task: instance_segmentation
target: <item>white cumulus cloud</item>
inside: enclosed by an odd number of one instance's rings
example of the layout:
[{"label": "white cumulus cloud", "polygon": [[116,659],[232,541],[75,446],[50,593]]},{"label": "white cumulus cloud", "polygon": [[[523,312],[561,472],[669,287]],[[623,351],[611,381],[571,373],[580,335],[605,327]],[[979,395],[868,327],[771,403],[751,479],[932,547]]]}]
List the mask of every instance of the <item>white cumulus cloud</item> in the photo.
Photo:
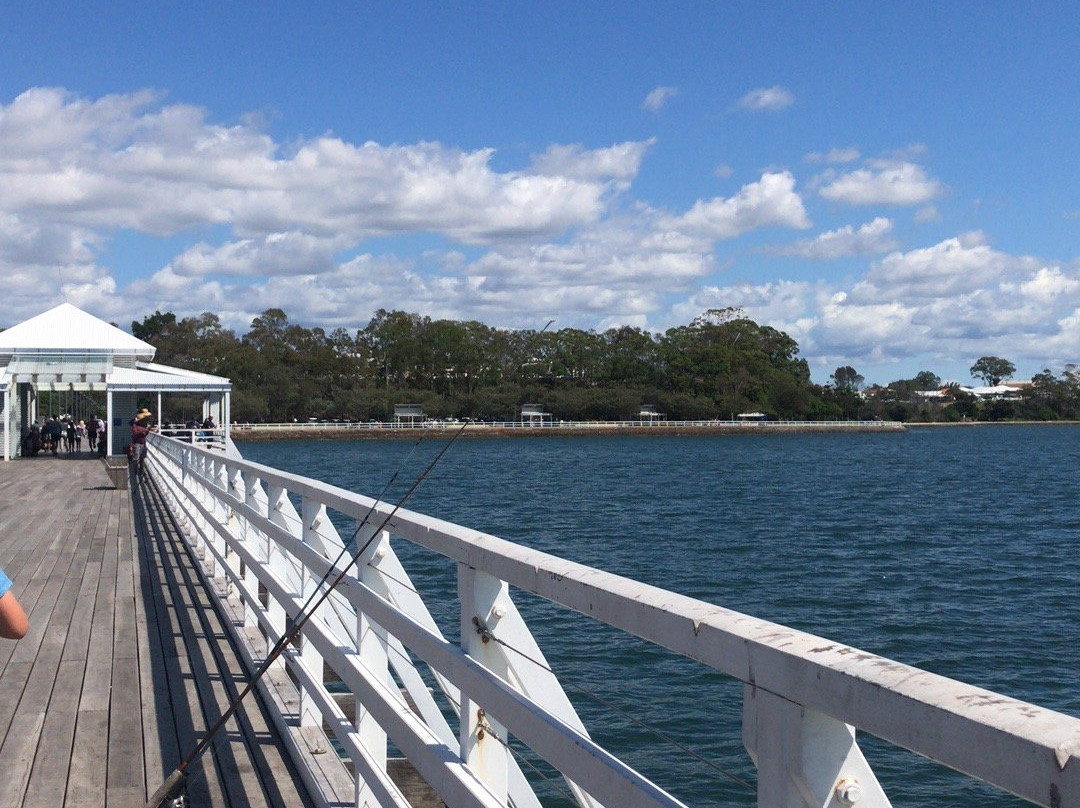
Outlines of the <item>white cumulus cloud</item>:
[{"label": "white cumulus cloud", "polygon": [[1041,267],[1033,275],[1018,284],[1018,290],[1025,297],[1043,304],[1048,304],[1059,298],[1075,295],[1080,289],[1080,279],[1067,276],[1060,267]]},{"label": "white cumulus cloud", "polygon": [[825,153],[815,152],[808,153],[805,158],[808,163],[819,163],[840,164],[853,162],[859,159],[860,153],[858,149],[854,147],[845,147],[841,148],[834,148]]},{"label": "white cumulus cloud", "polygon": [[233,241],[217,246],[199,243],[185,250],[171,262],[171,268],[178,276],[195,277],[210,275],[243,276],[268,276],[306,274],[328,270],[334,267],[333,253],[345,245],[343,241],[296,232],[268,234],[264,236]]},{"label": "white cumulus cloud", "polygon": [[982,233],[971,233],[950,238],[929,247],[891,253],[871,267],[865,278],[854,287],[853,292],[859,299],[876,301],[900,298],[919,298],[923,299],[947,297],[973,292],[1007,279],[1018,270],[1030,269],[1030,260],[1012,256],[996,251],[986,243]]},{"label": "white cumulus cloud", "polygon": [[698,201],[682,216],[667,220],[667,227],[713,239],[729,239],[757,228],[775,226],[805,229],[811,225],[801,197],[795,190],[795,177],[787,171],[764,173],[759,181],[745,185],[735,196]]},{"label": "white cumulus cloud", "polygon": [[876,254],[895,249],[898,243],[891,237],[893,222],[885,217],[878,217],[856,229],[850,225],[822,233],[814,238],[800,240],[789,246],[778,248],[780,254],[791,255],[814,260],[829,260],[851,256]]},{"label": "white cumulus cloud", "polygon": [[844,174],[828,182],[818,193],[826,199],[852,205],[890,204],[906,206],[926,203],[940,195],[942,191],[940,183],[929,176],[921,165],[909,162],[900,162],[859,169]]},{"label": "white cumulus cloud", "polygon": [[752,111],[776,111],[784,109],[792,105],[795,100],[794,95],[787,89],[779,85],[766,88],[758,88],[750,91],[737,102],[737,106],[742,109]]},{"label": "white cumulus cloud", "polygon": [[408,145],[354,144],[329,136],[319,136],[287,154],[266,135],[243,125],[226,127],[209,123],[203,110],[183,105],[153,107],[154,97],[143,93],[88,102],[58,90],[38,89],[22,94],[0,112],[0,211],[88,228],[125,228],[164,236],[205,224],[226,224],[245,237],[293,230],[360,239],[373,234],[437,232],[472,243],[526,235],[552,234],[596,220],[602,214],[611,181],[632,177],[646,145],[624,144],[594,154],[579,148],[573,153],[575,174],[553,175],[524,171],[494,171],[491,149],[464,151],[429,142]]},{"label": "white cumulus cloud", "polygon": [[647,94],[642,103],[642,108],[655,113],[660,111],[678,92],[677,88],[670,86],[658,86]]},{"label": "white cumulus cloud", "polygon": [[648,149],[655,144],[655,138],[642,141],[629,141],[598,149],[586,149],[580,145],[552,145],[542,154],[533,156],[533,170],[542,175],[567,177],[586,182],[604,182],[609,180],[630,181],[638,174],[642,162]]},{"label": "white cumulus cloud", "polygon": [[850,364],[861,371],[868,365],[874,368],[873,381],[884,382],[909,376],[915,371],[888,371],[889,366],[919,359],[923,368],[959,378],[975,358],[984,355],[1004,355],[1019,366],[1059,367],[1080,357],[1080,263],[1048,265],[1032,257],[1007,254],[989,247],[981,233],[969,233],[904,252],[896,252],[873,264],[863,276],[844,283],[784,281],[744,282],[705,287],[672,308],[672,316],[681,322],[710,307],[741,306],[749,317],[787,332],[798,341],[801,353],[822,376],[840,364]]}]

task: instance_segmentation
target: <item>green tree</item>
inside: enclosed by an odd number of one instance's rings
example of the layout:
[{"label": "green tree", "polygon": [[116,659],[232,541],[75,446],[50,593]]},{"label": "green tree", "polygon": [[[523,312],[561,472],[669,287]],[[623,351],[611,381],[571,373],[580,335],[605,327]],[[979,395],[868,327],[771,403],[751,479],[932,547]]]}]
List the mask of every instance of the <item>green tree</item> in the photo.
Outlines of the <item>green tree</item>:
[{"label": "green tree", "polygon": [[483,334],[476,324],[447,320],[422,322],[419,335],[419,356],[424,365],[424,373],[431,390],[451,396],[455,394],[472,392],[479,378],[482,362]]},{"label": "green tree", "polygon": [[552,383],[573,384],[589,384],[595,376],[600,357],[604,351],[604,343],[601,337],[590,331],[568,328],[554,333],[551,345],[549,371]]},{"label": "green tree", "polygon": [[222,326],[216,314],[206,312],[197,317],[189,317],[178,321],[171,312],[164,314],[157,312],[140,323],[132,323],[133,334],[138,332],[139,338],[151,343],[156,348],[155,361],[215,375],[231,376],[228,367],[228,358],[237,345],[235,334]]},{"label": "green tree", "polygon": [[659,371],[655,384],[663,389],[698,397],[708,397],[716,403],[714,413],[732,417],[745,409],[761,410],[780,417],[798,417],[803,407],[809,407],[813,398],[808,364],[798,357],[798,345],[789,335],[743,317],[738,309],[709,310],[689,325],[669,329],[658,342]]},{"label": "green tree", "polygon": [[937,390],[941,388],[941,377],[929,371],[924,370],[919,372],[912,381],[914,389],[922,391]]},{"label": "green tree", "polygon": [[864,382],[864,377],[858,373],[852,366],[837,367],[830,377],[836,390],[843,393],[856,393],[861,387]]},{"label": "green tree", "polygon": [[1048,368],[1033,376],[1031,388],[1025,399],[1025,417],[1041,420],[1055,420],[1060,418],[1073,419],[1080,417],[1080,375],[1076,365],[1068,364],[1059,378]]},{"label": "green tree", "polygon": [[176,316],[171,312],[162,313],[156,309],[155,314],[144,317],[142,324],[134,320],[131,324],[131,331],[133,336],[157,347],[156,340],[168,327],[176,323]]},{"label": "green tree", "polygon": [[660,342],[660,356],[665,385],[675,391],[695,395],[739,397],[742,391],[732,389],[733,371],[742,364],[739,359],[743,349],[739,344],[745,335],[746,328],[720,315],[727,310],[710,310],[689,325],[668,329]]},{"label": "green tree", "polygon": [[947,386],[945,391],[947,404],[944,410],[946,420],[969,420],[975,418],[978,413],[978,402],[974,395],[961,389],[958,384],[954,383]]},{"label": "green tree", "polygon": [[379,309],[358,336],[367,346],[370,360],[381,377],[387,389],[423,385],[425,364],[422,357],[421,332],[431,319],[417,314]]},{"label": "green tree", "polygon": [[971,377],[981,379],[989,386],[996,386],[1003,380],[1009,378],[1014,374],[1016,369],[1012,362],[996,356],[985,356],[978,359],[970,368]]},{"label": "green tree", "polygon": [[656,341],[651,334],[632,326],[623,326],[605,331],[602,336],[605,347],[598,375],[603,382],[645,386],[654,384],[657,376],[658,354]]},{"label": "green tree", "polygon": [[253,320],[247,334],[243,337],[243,341],[261,351],[281,351],[285,346],[285,337],[286,331],[289,326],[288,317],[282,309],[272,308],[265,311]]}]

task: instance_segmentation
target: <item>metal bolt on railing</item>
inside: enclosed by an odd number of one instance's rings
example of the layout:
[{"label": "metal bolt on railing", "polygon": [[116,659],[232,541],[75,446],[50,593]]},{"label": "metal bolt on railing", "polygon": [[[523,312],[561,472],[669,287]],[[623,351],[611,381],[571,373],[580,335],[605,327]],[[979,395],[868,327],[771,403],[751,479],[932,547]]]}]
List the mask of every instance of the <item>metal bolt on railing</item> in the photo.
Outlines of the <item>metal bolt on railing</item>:
[{"label": "metal bolt on railing", "polygon": [[853,805],[861,799],[863,795],[862,788],[854,777],[843,777],[837,784],[834,791],[836,797],[839,802],[844,805]]}]

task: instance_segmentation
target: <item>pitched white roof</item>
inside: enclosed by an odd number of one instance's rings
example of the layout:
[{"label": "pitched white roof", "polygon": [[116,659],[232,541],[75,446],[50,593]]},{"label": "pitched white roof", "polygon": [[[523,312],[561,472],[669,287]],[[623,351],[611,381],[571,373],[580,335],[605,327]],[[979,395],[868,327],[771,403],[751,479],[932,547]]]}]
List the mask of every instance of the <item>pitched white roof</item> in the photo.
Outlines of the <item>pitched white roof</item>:
[{"label": "pitched white roof", "polygon": [[62,303],[54,308],[0,332],[0,353],[41,350],[83,353],[87,351],[107,351],[117,355],[131,355],[148,361],[152,359],[156,351],[153,346],[104,321],[97,318],[68,303]]},{"label": "pitched white roof", "polygon": [[994,386],[981,386],[970,388],[963,388],[978,397],[991,397],[998,396],[1019,395],[1022,391],[1017,387],[1001,384]]},{"label": "pitched white roof", "polygon": [[108,387],[113,390],[160,391],[216,391],[229,390],[231,386],[228,378],[194,372],[152,363],[140,364],[138,368],[114,368],[108,379]]}]

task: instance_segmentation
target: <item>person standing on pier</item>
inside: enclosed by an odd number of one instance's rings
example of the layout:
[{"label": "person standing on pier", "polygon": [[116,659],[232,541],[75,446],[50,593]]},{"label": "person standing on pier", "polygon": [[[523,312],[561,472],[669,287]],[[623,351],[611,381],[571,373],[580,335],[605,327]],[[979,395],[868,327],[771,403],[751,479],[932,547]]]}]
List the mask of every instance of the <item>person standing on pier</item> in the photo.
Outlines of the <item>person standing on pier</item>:
[{"label": "person standing on pier", "polygon": [[47,425],[50,438],[49,449],[54,456],[58,454],[63,435],[65,434],[64,426],[62,422],[59,418],[51,418]]},{"label": "person standing on pier", "polygon": [[136,474],[141,474],[145,457],[147,436],[153,427],[152,413],[143,407],[137,414],[131,428],[132,442],[133,449],[132,460],[135,465]]},{"label": "person standing on pier", "polygon": [[1,568],[0,570],[0,638],[16,640],[20,639],[27,633],[29,626],[27,615],[11,590],[12,582]]},{"label": "person standing on pier", "polygon": [[93,413],[86,423],[86,433],[88,441],[88,446],[91,452],[95,452],[97,445],[98,423],[97,415]]}]

